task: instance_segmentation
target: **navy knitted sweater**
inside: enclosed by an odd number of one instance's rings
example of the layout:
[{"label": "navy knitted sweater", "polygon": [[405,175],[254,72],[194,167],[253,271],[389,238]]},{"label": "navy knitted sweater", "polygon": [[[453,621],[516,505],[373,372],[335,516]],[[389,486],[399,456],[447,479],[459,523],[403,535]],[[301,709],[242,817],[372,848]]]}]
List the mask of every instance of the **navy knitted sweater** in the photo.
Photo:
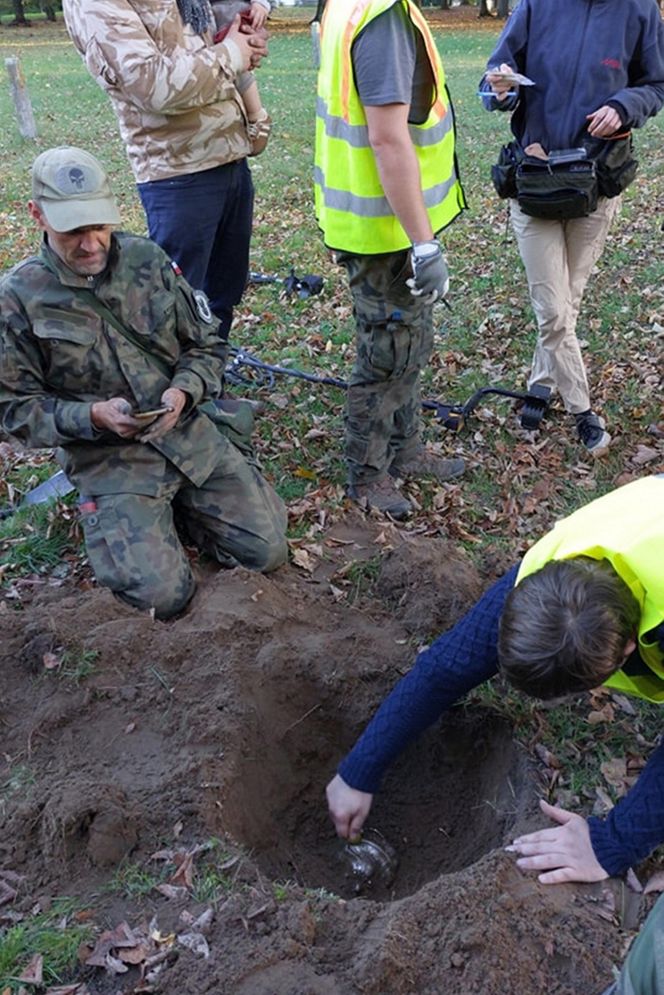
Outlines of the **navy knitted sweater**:
[{"label": "navy knitted sweater", "polygon": [[[385,770],[401,751],[464,694],[495,675],[498,669],[497,645],[499,621],[507,596],[515,584],[518,567],[515,566],[491,587],[463,618],[417,657],[414,665],[383,702],[352,750],[340,764],[338,771],[346,784],[361,791],[376,793]],[[592,817],[588,820],[592,845],[597,859],[609,875],[617,875],[643,859],[664,840],[664,742],[654,752],[634,787],[618,803],[604,820]]]}]

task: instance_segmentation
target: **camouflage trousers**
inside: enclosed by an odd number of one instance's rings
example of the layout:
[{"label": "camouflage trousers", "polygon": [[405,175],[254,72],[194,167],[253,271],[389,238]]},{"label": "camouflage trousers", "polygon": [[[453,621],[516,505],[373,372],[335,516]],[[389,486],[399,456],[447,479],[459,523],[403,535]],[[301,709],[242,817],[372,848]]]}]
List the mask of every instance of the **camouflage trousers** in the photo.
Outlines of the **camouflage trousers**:
[{"label": "camouflage trousers", "polygon": [[85,511],[85,502],[81,509],[87,553],[98,583],[107,587],[122,600],[140,609],[154,609],[157,618],[167,618],[182,610],[194,594],[195,582],[175,524],[204,552],[228,568],[239,565],[265,572],[275,569],[287,560],[286,526],[287,518],[284,504],[273,489],[255,468],[248,463],[234,446],[229,445],[220,464],[201,487],[194,486],[170,464],[165,461],[164,480],[157,497],[131,493],[104,495],[94,498],[95,510]]},{"label": "camouflage trousers", "polygon": [[390,466],[407,462],[420,449],[420,373],[429,361],[433,346],[433,309],[412,296],[405,280],[412,275],[408,250],[376,256],[362,256],[337,252],[337,261],[346,268],[353,301],[356,326],[356,358],[348,388],[346,415],[346,458],[350,484],[367,483],[384,478]]}]

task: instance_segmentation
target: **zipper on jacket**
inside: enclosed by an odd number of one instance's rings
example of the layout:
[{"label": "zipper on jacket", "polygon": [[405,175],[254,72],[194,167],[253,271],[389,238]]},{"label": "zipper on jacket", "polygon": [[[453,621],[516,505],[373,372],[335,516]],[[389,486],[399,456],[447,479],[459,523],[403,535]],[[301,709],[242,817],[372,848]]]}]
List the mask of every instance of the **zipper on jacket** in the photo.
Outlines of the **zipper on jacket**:
[{"label": "zipper on jacket", "polygon": [[577,56],[576,63],[572,77],[572,85],[570,95],[570,108],[574,105],[573,99],[577,81],[580,61],[585,45],[585,39],[587,34],[591,11],[595,0],[588,0],[584,24],[580,43],[577,50]]}]

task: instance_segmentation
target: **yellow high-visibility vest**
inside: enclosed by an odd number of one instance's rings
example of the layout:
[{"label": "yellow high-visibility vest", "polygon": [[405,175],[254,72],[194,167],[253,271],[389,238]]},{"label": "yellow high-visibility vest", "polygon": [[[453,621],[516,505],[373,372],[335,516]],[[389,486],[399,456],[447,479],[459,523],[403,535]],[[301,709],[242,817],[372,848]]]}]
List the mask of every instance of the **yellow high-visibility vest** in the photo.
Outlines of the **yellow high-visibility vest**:
[{"label": "yellow high-visibility vest", "polygon": [[630,483],[592,502],[561,521],[529,550],[522,561],[516,583],[553,560],[561,560],[579,556],[608,561],[633,594],[642,609],[637,637],[639,654],[648,669],[649,673],[629,675],[620,669],[604,683],[608,686],[654,702],[664,702],[664,654],[652,633],[664,620],[664,477],[653,476]]},{"label": "yellow high-visibility vest", "polygon": [[365,26],[396,3],[401,3],[424,41],[435,84],[428,116],[422,125],[409,125],[410,136],[419,162],[423,198],[433,231],[437,233],[449,224],[466,205],[456,165],[454,116],[441,61],[428,26],[417,7],[409,0],[327,0],[321,28],[321,57],[316,117],[315,189],[316,216],[328,247],[361,254],[378,254],[408,248],[411,242],[391,208],[382,187],[374,154],[369,143],[366,116],[355,86],[351,54],[353,41]]}]

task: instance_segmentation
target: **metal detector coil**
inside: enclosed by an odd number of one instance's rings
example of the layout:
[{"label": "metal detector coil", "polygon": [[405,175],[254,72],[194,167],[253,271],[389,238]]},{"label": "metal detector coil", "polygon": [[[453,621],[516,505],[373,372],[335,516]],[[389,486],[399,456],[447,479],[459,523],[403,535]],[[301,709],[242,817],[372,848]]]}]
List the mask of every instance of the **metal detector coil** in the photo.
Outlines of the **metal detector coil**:
[{"label": "metal detector coil", "polygon": [[448,405],[435,401],[422,401],[422,407],[434,411],[436,417],[447,428],[456,433],[462,431],[465,426],[466,420],[484,397],[492,394],[511,398],[522,402],[520,421],[523,428],[531,431],[539,428],[542,419],[547,411],[551,395],[550,388],[535,384],[529,391],[521,392],[499,387],[489,386],[478,389],[463,405]]}]

